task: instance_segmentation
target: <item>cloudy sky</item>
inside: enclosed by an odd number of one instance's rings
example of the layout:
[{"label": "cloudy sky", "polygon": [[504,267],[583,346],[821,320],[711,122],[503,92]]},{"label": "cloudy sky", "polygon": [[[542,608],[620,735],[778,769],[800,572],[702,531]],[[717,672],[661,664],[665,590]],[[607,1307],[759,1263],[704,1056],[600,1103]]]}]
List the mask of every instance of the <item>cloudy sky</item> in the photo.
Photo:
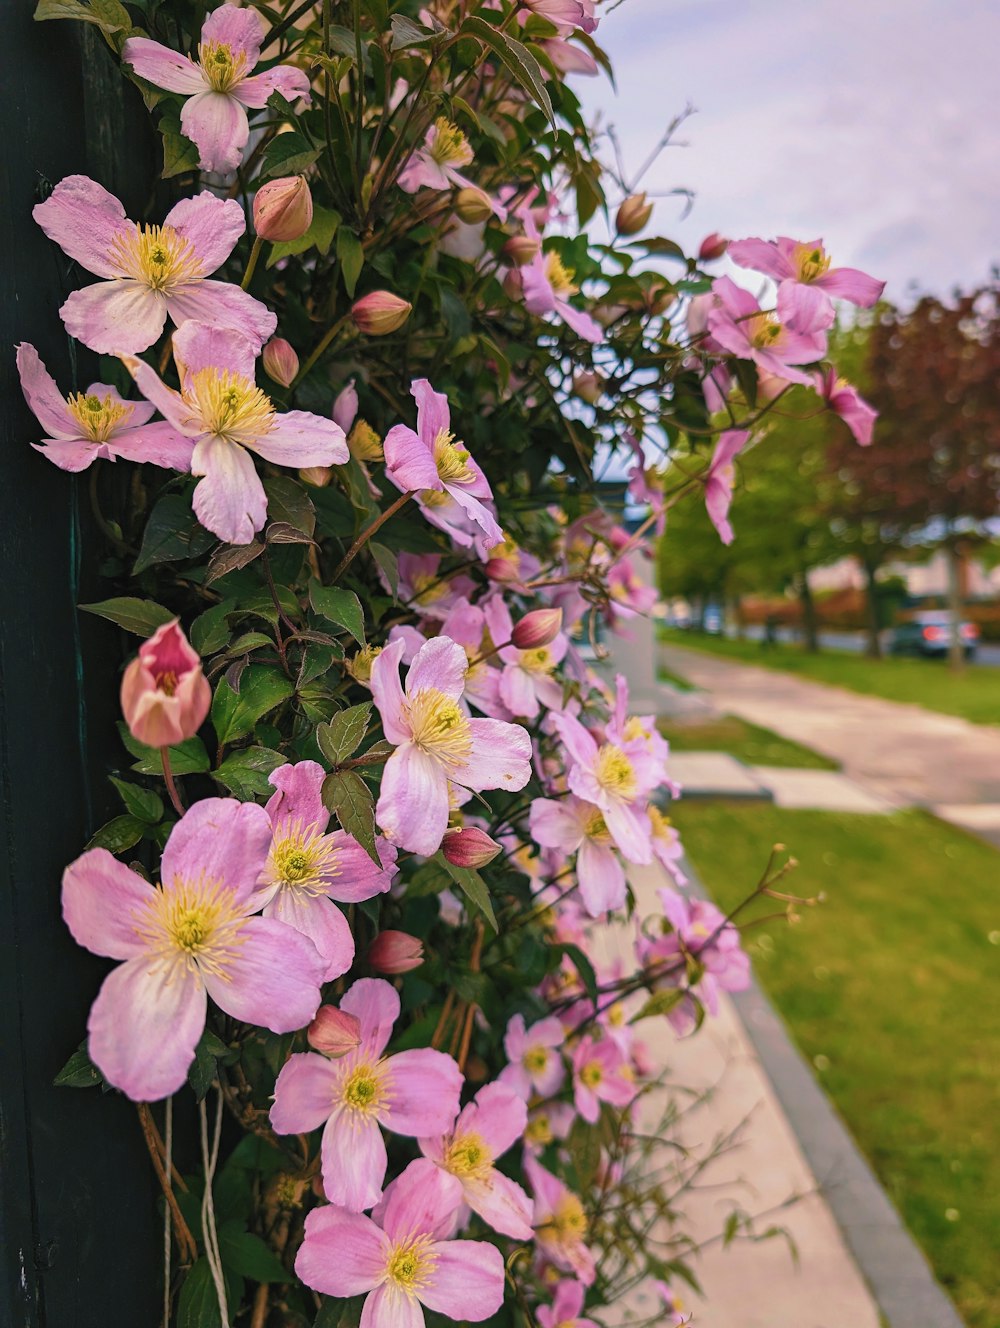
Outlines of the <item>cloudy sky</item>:
[{"label": "cloudy sky", "polygon": [[904,300],[911,284],[938,293],[985,279],[1000,256],[1000,5],[994,0],[626,0],[602,22],[597,35],[613,59],[620,91],[617,97],[604,77],[575,82],[587,105],[615,124],[629,171],[637,170],[673,116],[690,102],[697,110],[678,135],[688,146],[671,148],[660,157],[641,183],[651,192],[688,186],[697,194],[691,215],[683,222],[678,199],[658,200],[655,233],[674,237],[691,250],[709,230],[736,236],[786,234],[807,240],[823,236],[836,264],[856,265],[888,280],[887,297]]}]

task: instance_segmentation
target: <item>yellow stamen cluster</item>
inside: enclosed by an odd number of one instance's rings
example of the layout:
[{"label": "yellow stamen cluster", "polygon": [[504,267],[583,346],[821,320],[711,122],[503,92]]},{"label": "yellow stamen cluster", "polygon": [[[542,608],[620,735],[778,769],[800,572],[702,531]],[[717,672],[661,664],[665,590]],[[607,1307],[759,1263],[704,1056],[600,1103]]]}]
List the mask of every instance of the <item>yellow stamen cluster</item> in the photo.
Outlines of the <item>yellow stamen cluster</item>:
[{"label": "yellow stamen cluster", "polygon": [[754,315],[747,320],[749,338],[752,345],[757,348],[767,350],[779,342],[783,334],[783,327],[772,313],[763,312]]},{"label": "yellow stamen cluster", "polygon": [[493,1156],[485,1142],[478,1134],[468,1133],[455,1137],[444,1153],[444,1167],[454,1175],[464,1178],[484,1179],[492,1169]]},{"label": "yellow stamen cluster", "polygon": [[416,573],[412,581],[413,589],[412,602],[417,604],[426,605],[432,603],[448,593],[448,581],[432,573]]},{"label": "yellow stamen cluster", "polygon": [[538,1236],[560,1245],[572,1245],[581,1242],[587,1236],[588,1222],[580,1198],[568,1192],[561,1199],[547,1221],[538,1228]]},{"label": "yellow stamen cluster", "polygon": [[793,252],[792,264],[797,273],[800,282],[809,283],[816,281],[828,271],[831,262],[822,245],[810,246],[798,244]]},{"label": "yellow stamen cluster", "polygon": [[180,964],[189,969],[197,968],[222,980],[229,980],[228,966],[236,957],[243,942],[241,934],[244,912],[235,901],[233,891],[222,882],[199,877],[191,881],[176,879],[172,891],[158,886],[143,914],[136,918],[135,931],[157,959]]},{"label": "yellow stamen cluster", "polygon": [[522,1062],[526,1070],[531,1074],[538,1074],[545,1070],[549,1062],[549,1049],[543,1046],[531,1046],[522,1054]]},{"label": "yellow stamen cluster", "polygon": [[136,224],[132,229],[116,235],[111,245],[109,256],[125,276],[130,277],[156,291],[166,294],[203,276],[202,265],[188,239],[180,235],[170,226]]},{"label": "yellow stamen cluster", "polygon": [[365,1116],[373,1115],[385,1106],[389,1096],[387,1078],[383,1062],[364,1062],[359,1064],[345,1076],[340,1085],[339,1097],[342,1104],[350,1111]]},{"label": "yellow stamen cluster", "polygon": [[556,295],[564,297],[568,297],[576,293],[578,289],[574,282],[575,272],[564,265],[556,253],[549,251],[545,256],[545,275]]},{"label": "yellow stamen cluster", "polygon": [[556,667],[556,663],[548,647],[540,647],[521,652],[519,663],[520,667],[529,673],[543,675],[551,674]]},{"label": "yellow stamen cluster", "polygon": [[353,457],[359,461],[374,463],[384,461],[384,454],[380,435],[364,420],[358,420],[352,428],[347,440],[349,449]]},{"label": "yellow stamen cluster", "polygon": [[214,91],[225,93],[230,91],[247,73],[247,59],[244,53],[234,56],[230,46],[225,43],[210,42],[199,44],[199,61],[206,77]]},{"label": "yellow stamen cluster", "polygon": [[316,826],[304,827],[301,821],[293,821],[284,826],[281,834],[275,837],[264,870],[264,882],[268,884],[278,883],[284,888],[301,894],[315,897],[326,894],[329,879],[340,874],[337,851]]},{"label": "yellow stamen cluster", "polygon": [[655,838],[672,839],[675,835],[669,818],[664,816],[657,806],[651,804],[647,809],[650,821],[652,833]]},{"label": "yellow stamen cluster", "polygon": [[84,437],[95,443],[104,443],[109,439],[119,425],[126,424],[135,410],[132,404],[116,401],[110,393],[102,397],[94,393],[69,395],[66,400],[68,410],[80,426]]},{"label": "yellow stamen cluster", "polygon": [[416,746],[442,764],[455,770],[466,763],[472,752],[473,740],[469,722],[456,702],[436,688],[429,688],[419,691],[404,704],[413,741]]},{"label": "yellow stamen cluster", "polygon": [[379,646],[366,645],[345,661],[346,669],[356,681],[366,684],[370,682],[373,663],[383,649]]},{"label": "yellow stamen cluster", "polygon": [[443,116],[435,120],[433,143],[430,149],[430,158],[439,165],[463,165],[471,161],[473,155],[465,135],[456,125]]},{"label": "yellow stamen cluster", "polygon": [[436,1267],[438,1257],[434,1251],[432,1235],[423,1234],[394,1246],[386,1266],[387,1279],[413,1298],[426,1286]]},{"label": "yellow stamen cluster", "polygon": [[454,435],[447,430],[441,429],[436,436],[433,445],[433,458],[439,477],[443,483],[467,485],[475,482],[476,476],[468,464],[470,455],[463,445],[454,441]]},{"label": "yellow stamen cluster", "polygon": [[598,1061],[589,1061],[582,1066],[578,1073],[580,1081],[584,1086],[590,1089],[596,1089],[601,1083],[603,1079],[603,1069]]},{"label": "yellow stamen cluster", "polygon": [[527,1142],[543,1147],[551,1143],[554,1138],[550,1120],[547,1114],[541,1113],[529,1120],[524,1133],[524,1137]]},{"label": "yellow stamen cluster", "polygon": [[603,814],[595,808],[588,813],[584,828],[584,835],[590,840],[600,844],[607,844],[611,842],[611,835],[608,829]]},{"label": "yellow stamen cluster", "polygon": [[269,433],[275,425],[275,411],[269,398],[251,381],[239,374],[215,368],[205,368],[192,375],[183,389],[183,398],[204,431],[232,442],[251,443]]},{"label": "yellow stamen cluster", "polygon": [[630,760],[617,744],[605,743],[598,750],[595,769],[595,776],[600,787],[610,794],[625,800],[633,800],[638,792],[638,782]]}]

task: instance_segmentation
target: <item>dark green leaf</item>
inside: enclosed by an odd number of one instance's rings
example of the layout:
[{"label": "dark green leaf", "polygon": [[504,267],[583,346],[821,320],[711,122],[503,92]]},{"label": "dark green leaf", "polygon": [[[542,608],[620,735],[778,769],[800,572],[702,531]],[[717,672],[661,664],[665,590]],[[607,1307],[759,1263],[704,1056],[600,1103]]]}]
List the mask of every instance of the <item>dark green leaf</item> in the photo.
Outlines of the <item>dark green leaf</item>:
[{"label": "dark green leaf", "polygon": [[[194,737],[168,749],[171,768],[173,775],[181,775],[206,772],[211,764],[206,750],[200,738]],[[140,758],[131,768],[139,773],[162,776],[162,762],[159,749],[149,747],[137,741],[131,734],[123,721],[119,721],[118,726],[123,744],[132,755]]]},{"label": "dark green leaf", "polygon": [[129,597],[121,597],[79,606],[81,610],[108,619],[130,632],[143,637],[149,637],[162,625],[177,618],[176,614],[155,601]]},{"label": "dark green leaf", "polygon": [[360,1295],[347,1299],[324,1298],[323,1303],[313,1323],[313,1328],[359,1328],[365,1297]]},{"label": "dark green leaf", "polygon": [[451,863],[440,853],[433,859],[440,864],[462,891],[473,906],[485,919],[495,932],[499,931],[488,888],[480,873],[472,869],[459,867]]},{"label": "dark green leaf", "polygon": [[110,781],[119,793],[129,814],[147,824],[155,825],[162,819],[164,811],[162,800],[156,792],[126,782],[110,776]]},{"label": "dark green leaf", "polygon": [[188,1081],[198,1102],[202,1101],[207,1095],[217,1075],[217,1054],[212,1044],[220,1044],[225,1051],[225,1045],[212,1033],[206,1028],[196,1047],[194,1057],[188,1071]]},{"label": "dark green leaf", "polygon": [[34,20],[39,21],[58,19],[72,19],[96,24],[106,32],[131,31],[132,25],[128,13],[117,0],[93,0],[92,4],[86,5],[77,0],[39,0],[34,13]]},{"label": "dark green leaf", "polygon": [[360,241],[354,233],[345,227],[340,227],[336,237],[336,251],[348,297],[353,299],[358,280],[364,263],[364,252]]},{"label": "dark green leaf", "polygon": [[392,35],[389,49],[393,51],[423,44],[433,39],[436,35],[434,31],[400,14],[394,14],[390,21]]},{"label": "dark green leaf", "polygon": [[544,112],[555,129],[556,125],[552,106],[538,62],[525,45],[478,16],[471,16],[465,20],[460,30],[461,35],[475,36],[497,55],[521,86]]},{"label": "dark green leaf", "polygon": [[226,600],[205,611],[192,622],[189,637],[192,646],[202,657],[217,653],[229,640],[230,630],[226,615],[234,610],[236,603],[232,600]]},{"label": "dark green leaf", "polygon": [[287,476],[278,476],[265,481],[264,486],[268,499],[268,515],[273,522],[285,523],[310,536],[314,535],[316,522],[315,507],[306,489],[302,484]]},{"label": "dark green leaf", "polygon": [[328,253],[335,235],[342,219],[340,213],[314,203],[313,219],[309,229],[300,237],[294,241],[273,242],[266,266],[270,268],[281,259],[304,252],[315,246],[323,256]]},{"label": "dark green leaf", "polygon": [[681,246],[674,241],[661,237],[650,237],[633,242],[651,254],[657,254],[675,258],[687,262],[687,257]]},{"label": "dark green leaf", "polygon": [[323,804],[337,817],[343,830],[354,837],[365,850],[374,863],[381,865],[376,846],[376,835],[373,794],[362,778],[355,771],[349,770],[328,774],[322,788]]},{"label": "dark green leaf", "polygon": [[684,1000],[685,994],[681,989],[663,989],[652,994],[638,1012],[630,1019],[629,1023],[634,1024],[646,1018],[667,1014]]},{"label": "dark green leaf", "polygon": [[162,141],[163,164],[160,178],[170,179],[178,175],[198,170],[200,156],[198,148],[184,135],[167,130],[162,130]]},{"label": "dark green leaf", "polygon": [[146,825],[142,820],[130,815],[120,815],[103,825],[92,837],[86,846],[88,848],[103,847],[116,855],[133,846],[142,838]]},{"label": "dark green leaf", "polygon": [[309,535],[286,522],[271,521],[267,527],[265,533],[266,544],[311,544],[315,543]]},{"label": "dark green leaf", "polygon": [[189,499],[180,494],[167,494],[157,502],[147,522],[139,555],[133,570],[136,574],[155,564],[198,557],[214,543],[214,537],[199,524],[193,514]]},{"label": "dark green leaf", "polygon": [[571,960],[578,973],[590,999],[596,1003],[598,999],[597,982],[596,973],[590,960],[581,948],[574,944],[565,944],[560,947],[563,953]]},{"label": "dark green leaf", "polygon": [[56,1076],[53,1082],[56,1087],[87,1088],[99,1086],[104,1082],[103,1077],[91,1061],[84,1041],[72,1055]]},{"label": "dark green leaf", "polygon": [[288,176],[304,172],[320,156],[320,149],[312,147],[307,139],[296,131],[277,135],[268,146],[264,154],[260,173],[262,179],[271,176]]},{"label": "dark green leaf", "polygon": [[335,766],[352,755],[357,750],[365,735],[371,710],[371,703],[364,702],[339,712],[327,724],[321,725],[316,730],[317,742],[323,754],[331,764]]},{"label": "dark green leaf", "polygon": [[398,562],[396,553],[384,545],[371,539],[368,544],[369,551],[377,565],[386,577],[394,602],[397,600],[399,581]]},{"label": "dark green leaf", "polygon": [[279,668],[265,665],[251,665],[242,674],[238,694],[223,677],[217,686],[211,708],[211,719],[220,745],[226,745],[250,733],[257,722],[293,694],[293,683]]},{"label": "dark green leaf", "polygon": [[247,1231],[239,1232],[224,1229],[219,1232],[219,1248],[223,1267],[257,1283],[279,1283],[293,1281],[292,1276],[284,1267],[275,1254],[259,1236]]},{"label": "dark green leaf", "polygon": [[[180,1292],[176,1318],[176,1328],[222,1328],[217,1293],[208,1262],[203,1256],[196,1260],[186,1278]],[[223,1269],[228,1304],[231,1308],[238,1306],[243,1294],[243,1278]]]},{"label": "dark green leaf", "polygon": [[264,552],[265,545],[259,539],[253,539],[250,543],[243,545],[224,545],[215,551],[209,561],[205,576],[205,584],[209,585],[231,572],[239,570],[248,565]]},{"label": "dark green leaf", "polygon": [[352,591],[336,587],[325,587],[315,580],[311,580],[309,586],[309,595],[311,606],[316,613],[345,628],[361,646],[365,645],[364,614],[359,597]]},{"label": "dark green leaf", "polygon": [[255,746],[234,752],[226,758],[216,770],[212,772],[212,777],[221,783],[237,797],[247,801],[258,796],[270,795],[275,790],[268,780],[268,775],[286,762],[286,758],[270,748]]}]

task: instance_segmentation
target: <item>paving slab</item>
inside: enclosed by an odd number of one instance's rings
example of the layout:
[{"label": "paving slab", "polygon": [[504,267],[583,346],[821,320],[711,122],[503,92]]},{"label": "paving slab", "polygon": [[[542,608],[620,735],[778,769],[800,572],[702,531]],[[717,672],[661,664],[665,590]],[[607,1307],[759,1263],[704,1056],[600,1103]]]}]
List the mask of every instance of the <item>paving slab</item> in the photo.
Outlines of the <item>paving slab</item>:
[{"label": "paving slab", "polygon": [[796,769],[752,765],[749,769],[754,778],[771,793],[773,800],[779,807],[865,814],[887,814],[896,810],[896,806],[884,798],[870,792],[839,772],[809,769]]},{"label": "paving slab", "polygon": [[770,792],[748,766],[725,752],[695,752],[672,752],[669,767],[670,776],[681,785],[683,797],[689,798],[714,797],[721,798],[771,800]]},{"label": "paving slab", "polygon": [[934,814],[960,828],[975,834],[1000,848],[1000,803],[987,803],[983,804],[939,804],[932,808]]}]

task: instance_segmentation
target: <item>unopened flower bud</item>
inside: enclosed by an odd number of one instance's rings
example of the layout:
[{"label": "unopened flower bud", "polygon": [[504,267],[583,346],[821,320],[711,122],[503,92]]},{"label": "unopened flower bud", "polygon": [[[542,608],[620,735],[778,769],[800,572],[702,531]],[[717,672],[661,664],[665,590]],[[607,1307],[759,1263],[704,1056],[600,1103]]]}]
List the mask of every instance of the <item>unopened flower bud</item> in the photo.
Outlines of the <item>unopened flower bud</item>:
[{"label": "unopened flower bud", "polygon": [[523,282],[519,268],[511,267],[505,274],[502,283],[502,288],[507,297],[513,301],[521,299],[523,295]]},{"label": "unopened flower bud", "polygon": [[490,580],[502,582],[515,582],[521,579],[520,569],[517,559],[506,556],[495,556],[488,559],[483,566],[484,573]]},{"label": "unopened flower bud", "polygon": [[299,370],[299,359],[295,351],[288,341],[279,337],[273,337],[263,346],[262,359],[264,370],[271,379],[286,388],[290,387]]},{"label": "unopened flower bud", "polygon": [[442,852],[445,858],[455,866],[476,869],[486,865],[502,852],[502,848],[485,831],[473,826],[468,826],[449,830],[445,833],[442,843]]},{"label": "unopened flower bud", "polygon": [[301,238],[310,228],[313,218],[313,204],[308,184],[303,176],[290,176],[271,181],[263,185],[256,193],[253,205],[254,229],[260,238],[274,242],[287,242]]},{"label": "unopened flower bud", "polygon": [[300,479],[304,482],[319,488],[326,487],[332,479],[333,467],[315,466],[300,469],[298,473]]},{"label": "unopened flower bud", "polygon": [[625,236],[637,235],[648,223],[653,211],[653,204],[648,201],[644,191],[626,198],[619,207],[616,218],[616,229],[619,234]]},{"label": "unopened flower bud", "polygon": [[359,683],[366,686],[370,685],[373,662],[381,652],[382,647],[366,645],[351,657],[345,660],[345,666],[349,674]]},{"label": "unopened flower bud", "polygon": [[361,332],[371,336],[387,335],[399,329],[409,317],[412,307],[410,303],[387,291],[375,291],[361,298],[352,306],[352,317],[355,324]]},{"label": "unopened flower bud", "polygon": [[387,930],[378,934],[368,950],[368,962],[378,972],[389,975],[398,975],[415,969],[423,963],[423,945],[419,939],[401,931]]},{"label": "unopened flower bud", "polygon": [[710,261],[723,257],[728,247],[728,240],[714,232],[704,238],[700,246],[698,256],[700,261]]},{"label": "unopened flower bud", "polygon": [[313,1049],[331,1058],[341,1057],[356,1049],[361,1042],[360,1025],[358,1018],[331,1005],[321,1005],[307,1031],[307,1040]]},{"label": "unopened flower bud", "polygon": [[152,747],[172,746],[193,737],[207,716],[211,703],[211,688],[204,675],[198,655],[190,645],[176,619],[163,625],[140,647],[138,655],[127,667],[122,679],[120,696],[122,711],[131,734],[140,742]]},{"label": "unopened flower bud", "polygon": [[597,403],[603,393],[605,379],[603,375],[597,372],[585,371],[575,375],[573,381],[573,391],[579,398],[592,405]]},{"label": "unopened flower bud", "polygon": [[334,401],[331,412],[332,420],[347,434],[351,428],[357,416],[360,401],[352,378],[338,394]]},{"label": "unopened flower bud", "polygon": [[347,442],[351,455],[357,460],[363,462],[381,462],[384,458],[381,437],[364,419],[357,421],[348,436]]},{"label": "unopened flower bud", "polygon": [[482,190],[474,186],[467,186],[460,189],[455,196],[454,205],[455,211],[461,221],[470,225],[474,225],[487,221],[493,213],[493,207],[487,194]]},{"label": "unopened flower bud", "polygon": [[563,622],[563,608],[541,608],[531,611],[514,625],[511,636],[512,644],[519,650],[539,649],[552,643],[561,631]]},{"label": "unopened flower bud", "polygon": [[523,266],[529,264],[541,250],[541,240],[527,235],[517,235],[509,238],[502,247],[502,254],[516,266]]}]

